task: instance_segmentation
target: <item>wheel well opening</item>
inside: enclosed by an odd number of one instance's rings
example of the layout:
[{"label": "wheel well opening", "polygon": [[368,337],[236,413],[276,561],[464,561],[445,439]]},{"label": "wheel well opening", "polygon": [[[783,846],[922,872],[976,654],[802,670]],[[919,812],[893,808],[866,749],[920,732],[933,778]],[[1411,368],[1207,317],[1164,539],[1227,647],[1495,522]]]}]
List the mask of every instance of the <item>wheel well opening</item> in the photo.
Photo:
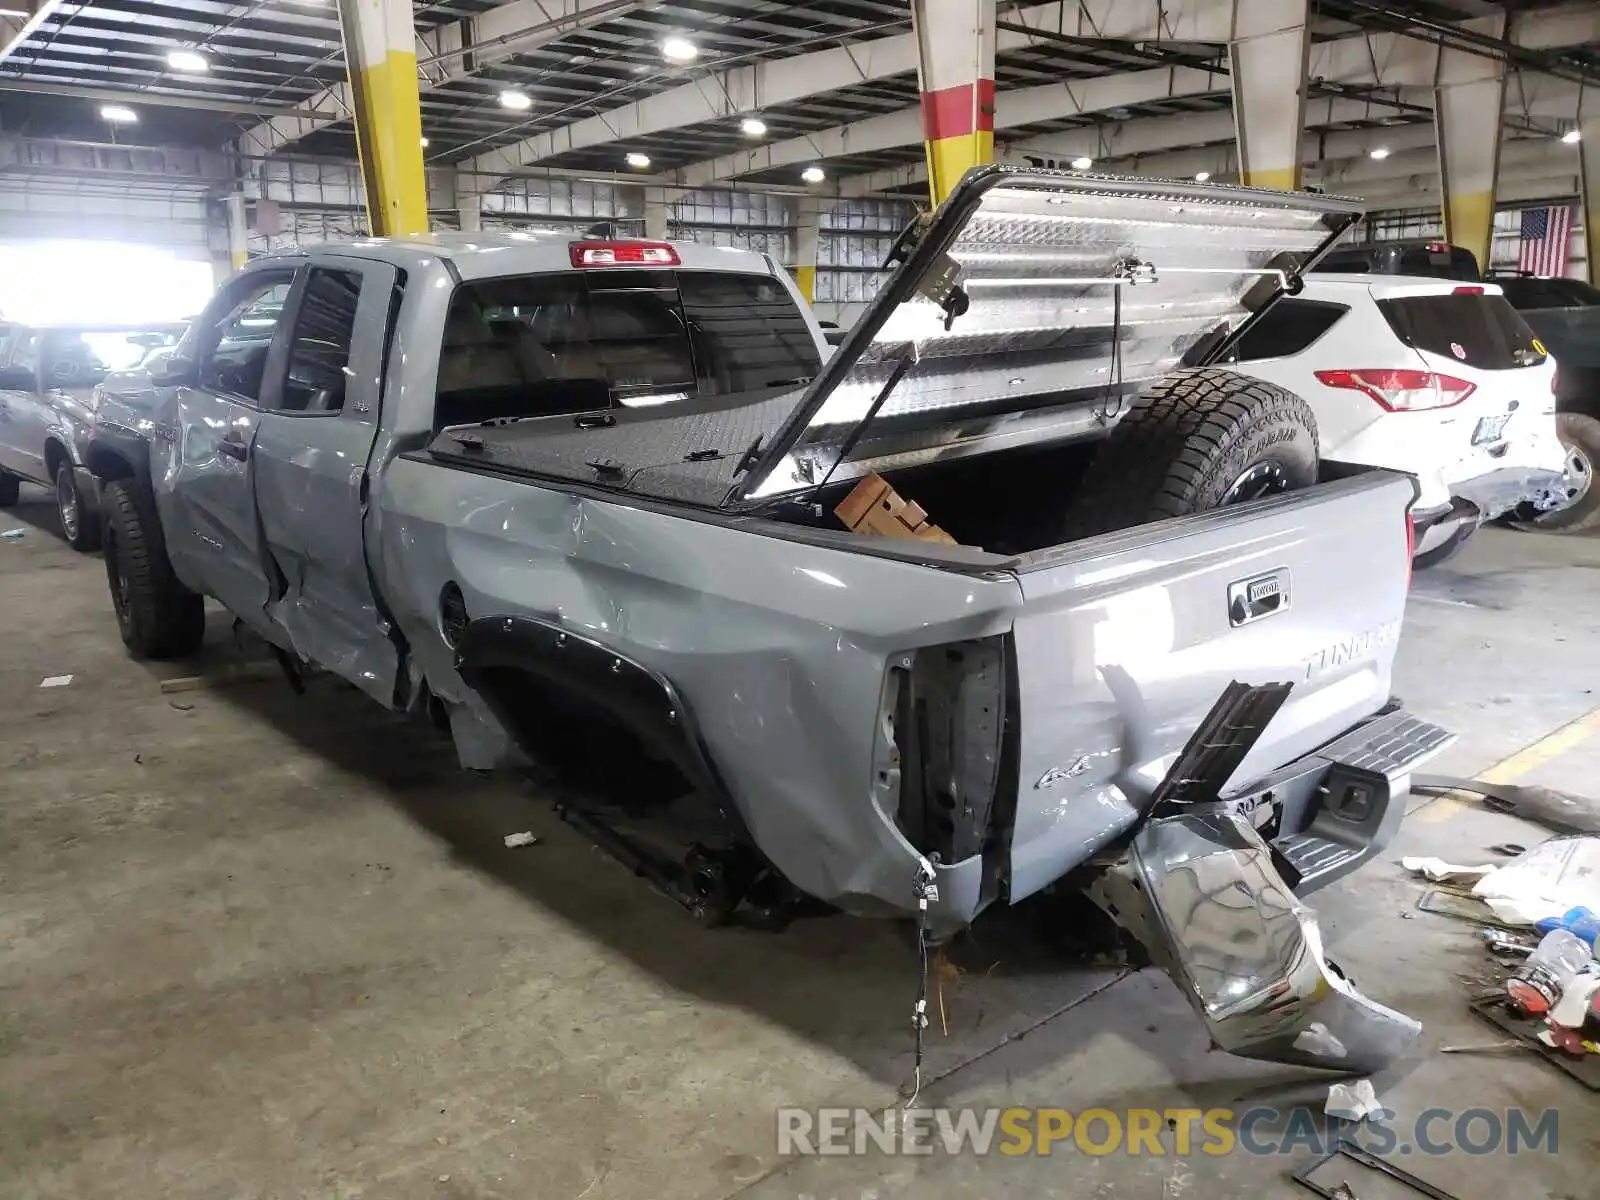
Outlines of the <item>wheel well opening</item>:
[{"label": "wheel well opening", "polygon": [[121,453],[101,447],[91,447],[88,452],[86,464],[91,472],[102,481],[132,478],[136,475],[132,465]]},{"label": "wheel well opening", "polygon": [[54,438],[47,440],[45,451],[45,464],[48,475],[53,481],[62,462],[68,459],[67,451],[61,442]]},{"label": "wheel well opening", "polygon": [[531,671],[511,666],[480,667],[475,684],[523,751],[536,762],[593,798],[631,810],[658,808],[693,790],[691,783],[664,748],[650,745],[640,732],[606,706],[571,691]]}]

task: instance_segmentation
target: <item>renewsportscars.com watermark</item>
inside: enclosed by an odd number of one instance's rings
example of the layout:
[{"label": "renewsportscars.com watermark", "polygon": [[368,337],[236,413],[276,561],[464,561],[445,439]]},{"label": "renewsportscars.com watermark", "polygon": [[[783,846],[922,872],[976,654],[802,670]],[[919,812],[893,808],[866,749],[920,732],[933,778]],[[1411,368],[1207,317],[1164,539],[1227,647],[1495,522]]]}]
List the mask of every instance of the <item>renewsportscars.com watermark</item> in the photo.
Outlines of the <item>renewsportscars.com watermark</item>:
[{"label": "renewsportscars.com watermark", "polygon": [[1341,1137],[1374,1154],[1480,1155],[1558,1152],[1559,1111],[1430,1108],[1404,1124],[1385,1110],[1358,1124],[1303,1107],[1120,1109],[1009,1108],[1001,1109],[780,1109],[777,1113],[777,1151],[785,1156],[914,1155],[1045,1155],[1070,1152],[1098,1156],[1117,1154],[1158,1156],[1198,1153],[1220,1157],[1238,1152],[1259,1156],[1331,1153]]}]

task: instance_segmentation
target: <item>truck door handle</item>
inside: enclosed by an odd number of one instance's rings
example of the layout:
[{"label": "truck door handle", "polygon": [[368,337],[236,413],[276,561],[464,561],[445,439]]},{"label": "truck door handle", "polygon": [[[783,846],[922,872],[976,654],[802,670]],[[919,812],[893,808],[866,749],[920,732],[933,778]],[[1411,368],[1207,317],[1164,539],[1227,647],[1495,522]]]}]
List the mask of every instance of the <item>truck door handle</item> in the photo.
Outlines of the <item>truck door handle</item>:
[{"label": "truck door handle", "polygon": [[224,436],[217,444],[217,452],[242,462],[247,458],[249,447],[240,434],[233,432]]}]

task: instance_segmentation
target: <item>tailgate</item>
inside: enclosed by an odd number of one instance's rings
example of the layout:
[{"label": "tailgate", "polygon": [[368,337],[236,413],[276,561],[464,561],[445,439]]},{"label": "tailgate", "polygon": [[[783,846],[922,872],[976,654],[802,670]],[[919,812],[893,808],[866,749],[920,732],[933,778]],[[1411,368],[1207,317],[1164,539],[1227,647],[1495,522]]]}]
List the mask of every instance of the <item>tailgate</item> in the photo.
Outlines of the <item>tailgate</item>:
[{"label": "tailgate", "polygon": [[1236,790],[1332,739],[1385,704],[1409,579],[1408,509],[1416,491],[1411,477],[1374,471],[1277,498],[1163,522],[1030,555],[1017,568],[1025,602],[1014,626],[1019,699],[1018,796],[1012,842],[1012,899],[1043,886],[1125,828],[1229,682],[1293,682],[1289,699],[1229,783]]}]

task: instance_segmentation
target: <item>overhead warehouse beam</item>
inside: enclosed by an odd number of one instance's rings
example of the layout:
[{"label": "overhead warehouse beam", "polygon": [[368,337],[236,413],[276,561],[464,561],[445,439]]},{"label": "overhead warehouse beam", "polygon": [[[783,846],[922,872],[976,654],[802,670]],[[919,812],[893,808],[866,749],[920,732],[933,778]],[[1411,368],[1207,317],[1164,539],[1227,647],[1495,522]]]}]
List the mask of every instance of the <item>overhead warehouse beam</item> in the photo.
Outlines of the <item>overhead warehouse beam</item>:
[{"label": "overhead warehouse beam", "polygon": [[[1502,180],[1497,189],[1497,205],[1502,209],[1511,205],[1522,205],[1544,201],[1570,200],[1580,195],[1579,177],[1573,173],[1536,173],[1529,175],[1520,174]],[[1384,212],[1405,211],[1438,213],[1436,202],[1423,200],[1426,191],[1413,184],[1390,181],[1372,185],[1355,194],[1365,202],[1369,214]]]},{"label": "overhead warehouse beam", "polygon": [[[419,71],[419,94],[468,77],[514,54],[524,53],[570,33],[616,17],[636,8],[655,6],[660,0],[512,0],[478,15],[417,34],[414,45]],[[240,135],[240,153],[266,155],[292,144],[330,121],[349,119],[354,111],[349,85],[341,83],[315,94],[297,107],[315,114],[309,118],[298,113],[277,115]]]},{"label": "overhead warehouse beam", "polygon": [[969,169],[992,160],[994,152],[996,0],[911,0],[913,34],[917,40],[921,120],[933,204],[941,203]]},{"label": "overhead warehouse beam", "polygon": [[1291,190],[1300,187],[1300,136],[1305,127],[1304,115],[1307,59],[1309,49],[1308,0],[1238,0],[1232,37],[1229,44],[1229,62],[1242,182],[1250,186]]},{"label": "overhead warehouse beam", "polygon": [[0,79],[0,92],[18,92],[34,95],[45,95],[84,99],[92,101],[130,103],[145,106],[197,109],[211,112],[246,115],[259,115],[267,113],[287,114],[312,121],[331,119],[303,108],[285,108],[267,103],[226,101],[197,96],[177,96],[154,92],[123,90],[63,84],[38,83],[31,80]]},{"label": "overhead warehouse beam", "polygon": [[[1220,94],[1228,88],[1226,75],[1190,67],[1170,67],[1001,91],[994,97],[993,128],[997,131],[1051,120],[1090,115],[1161,100]],[[673,182],[686,187],[701,186],[719,180],[852,154],[871,153],[915,144],[923,135],[921,107],[912,107],[693,164],[668,173]]]},{"label": "overhead warehouse beam", "polygon": [[[1438,82],[1435,89],[1434,112],[1438,151],[1438,176],[1446,239],[1473,252],[1480,265],[1487,266],[1491,249],[1505,91],[1505,61],[1446,47],[1440,51]],[[1507,20],[1503,13],[1463,24],[1494,39],[1503,37]]]},{"label": "overhead warehouse beam", "polygon": [[426,183],[421,150],[421,124],[411,0],[340,0],[339,5],[351,97],[354,105],[356,136],[370,228],[374,236],[393,236],[428,231]]},{"label": "overhead warehouse beam", "polygon": [[[910,33],[844,44],[824,50],[710,72],[683,85],[478,155],[465,163],[474,171],[511,175],[520,167],[572,151],[757,112],[872,81],[912,73],[919,67],[915,36]],[[1166,5],[1109,0],[1061,0],[1006,10],[1006,23],[1028,28],[998,30],[995,39],[997,54],[1044,43],[1063,33],[1114,40],[1165,42],[1225,42],[1230,28],[1233,0],[1170,0]]]},{"label": "overhead warehouse beam", "polygon": [[18,50],[62,4],[65,0],[13,0],[14,12],[0,18],[0,62],[4,61]]}]

